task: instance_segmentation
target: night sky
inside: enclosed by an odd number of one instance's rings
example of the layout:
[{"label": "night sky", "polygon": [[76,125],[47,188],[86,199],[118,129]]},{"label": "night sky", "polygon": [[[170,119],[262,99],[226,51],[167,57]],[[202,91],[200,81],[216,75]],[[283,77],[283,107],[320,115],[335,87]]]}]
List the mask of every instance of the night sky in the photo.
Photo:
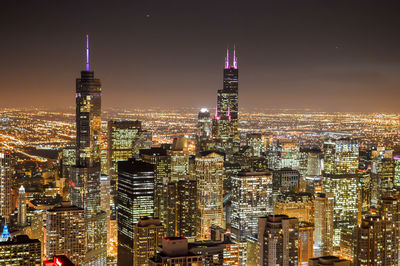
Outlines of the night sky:
[{"label": "night sky", "polygon": [[204,1],[147,1],[53,1],[27,1],[3,0],[0,7],[0,107],[17,106],[66,107],[75,105],[75,80],[84,68],[85,52],[85,34],[89,34],[91,43],[91,67],[102,82],[104,108],[115,107],[138,108],[159,106],[164,107],[211,107],[215,106],[217,89],[222,86],[222,73],[226,46],[236,44],[240,70],[239,97],[239,107],[278,108],[309,108],[313,110],[342,111],[400,112],[400,1],[307,0],[277,1],[224,0]]}]

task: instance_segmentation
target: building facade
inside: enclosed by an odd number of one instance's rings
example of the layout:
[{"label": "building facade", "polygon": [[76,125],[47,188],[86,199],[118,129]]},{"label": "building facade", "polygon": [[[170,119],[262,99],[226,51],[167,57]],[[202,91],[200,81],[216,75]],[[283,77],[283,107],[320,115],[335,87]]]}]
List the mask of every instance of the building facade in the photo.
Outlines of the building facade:
[{"label": "building facade", "polygon": [[7,221],[12,210],[11,192],[12,184],[12,170],[11,166],[10,153],[9,151],[1,150],[0,153],[0,216],[3,216]]},{"label": "building facade", "polygon": [[155,219],[147,217],[138,220],[138,223],[134,227],[134,256],[133,265],[140,266],[147,266],[149,258],[156,256],[157,252],[157,248],[161,243],[162,238],[164,235],[164,227],[159,219]]},{"label": "building facade", "polygon": [[140,218],[151,216],[152,217],[154,213],[154,165],[133,159],[129,159],[128,161],[122,161],[118,163],[118,207],[117,212],[118,234],[118,262],[122,265],[132,265],[134,257],[134,229]]},{"label": "building facade", "polygon": [[216,112],[213,121],[213,128],[212,133],[216,146],[217,150],[224,152],[228,157],[239,150],[240,144],[240,138],[238,130],[238,82],[239,76],[238,63],[235,49],[233,53],[233,63],[230,65],[229,54],[229,50],[227,50],[227,54],[225,60],[225,66],[223,74],[223,85],[222,89],[219,89],[217,93],[217,103]]},{"label": "building facade", "polygon": [[293,266],[298,265],[299,259],[299,222],[297,218],[290,218],[285,215],[267,215],[269,216],[259,218],[258,229],[259,227],[258,237],[260,246],[259,253],[259,265],[271,266],[280,265],[288,265]]},{"label": "building facade", "polygon": [[72,262],[78,265],[84,264],[85,260],[86,247],[85,243],[87,235],[85,224],[85,218],[84,209],[66,204],[63,205],[55,207],[46,211],[45,235],[44,238],[45,239],[44,248],[45,258],[49,260],[53,258],[53,256],[63,254],[67,255]]},{"label": "building facade", "polygon": [[224,156],[215,152],[206,152],[196,157],[195,162],[195,169],[197,181],[197,190],[198,204],[200,215],[200,225],[198,237],[199,240],[211,239],[210,230],[211,225],[216,225],[221,227],[225,227],[224,220],[223,197],[223,188],[224,170],[223,166],[224,160]]}]

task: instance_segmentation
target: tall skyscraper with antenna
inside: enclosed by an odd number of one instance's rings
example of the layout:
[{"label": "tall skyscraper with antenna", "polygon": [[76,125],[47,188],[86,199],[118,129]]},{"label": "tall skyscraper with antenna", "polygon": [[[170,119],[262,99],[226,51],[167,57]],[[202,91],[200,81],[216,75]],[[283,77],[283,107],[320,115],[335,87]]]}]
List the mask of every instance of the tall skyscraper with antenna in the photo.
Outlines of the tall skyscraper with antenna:
[{"label": "tall skyscraper with antenna", "polygon": [[238,151],[240,146],[240,137],[238,131],[238,77],[239,79],[238,61],[236,55],[236,50],[234,47],[233,56],[233,61],[230,65],[229,54],[229,49],[227,49],[227,53],[225,59],[225,65],[223,73],[223,85],[222,89],[219,89],[217,93],[217,103],[216,112],[213,121],[213,136],[217,149],[226,153],[229,160],[229,155]]},{"label": "tall skyscraper with antenna", "polygon": [[81,72],[81,77],[76,80],[76,165],[71,172],[71,200],[72,204],[84,209],[87,227],[87,232],[85,264],[90,265],[105,265],[106,261],[106,215],[101,209],[100,186],[100,177],[101,173],[100,156],[101,122],[101,85],[100,80],[94,78],[94,72],[89,69],[89,36],[86,34],[86,69]]},{"label": "tall skyscraper with antenna", "polygon": [[18,225],[22,227],[26,226],[26,218],[27,212],[26,203],[25,188],[21,185],[20,189],[19,187],[18,198]]}]

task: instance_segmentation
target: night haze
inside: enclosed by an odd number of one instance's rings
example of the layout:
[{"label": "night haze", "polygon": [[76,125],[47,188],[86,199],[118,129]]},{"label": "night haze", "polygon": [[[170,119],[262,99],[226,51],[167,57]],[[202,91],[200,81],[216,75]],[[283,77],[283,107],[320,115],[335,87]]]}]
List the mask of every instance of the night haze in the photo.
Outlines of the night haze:
[{"label": "night haze", "polygon": [[400,37],[398,33],[400,22],[399,1],[152,1],[3,1],[0,16],[2,39],[0,43],[1,63],[0,69],[1,107],[40,106],[54,108],[73,106],[75,79],[85,67],[85,35],[90,35],[90,67],[102,81],[103,108],[117,107],[132,108],[157,107],[216,107],[215,94],[222,86],[222,72],[226,48],[236,46],[240,75],[240,108],[309,108],[313,110],[379,112],[400,112],[397,95],[400,82]]}]

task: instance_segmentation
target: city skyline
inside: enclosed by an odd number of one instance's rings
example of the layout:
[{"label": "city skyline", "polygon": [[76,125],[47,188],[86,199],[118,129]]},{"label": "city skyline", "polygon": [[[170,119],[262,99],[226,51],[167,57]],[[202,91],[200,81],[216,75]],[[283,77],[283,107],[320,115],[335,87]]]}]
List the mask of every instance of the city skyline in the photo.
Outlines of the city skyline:
[{"label": "city skyline", "polygon": [[[241,107],[276,108],[305,108],[326,111],[398,112],[397,98],[389,96],[396,92],[400,79],[397,74],[400,70],[400,54],[397,49],[400,39],[396,34],[400,21],[395,11],[398,4],[393,1],[382,1],[379,5],[372,1],[337,1],[323,4],[313,1],[298,3],[253,3],[249,5],[233,1],[195,5],[177,1],[171,4],[151,2],[138,4],[119,1],[117,5],[110,6],[101,1],[81,3],[82,10],[93,10],[85,13],[76,12],[74,3],[61,5],[48,2],[19,4],[7,3],[1,20],[7,37],[0,45],[3,52],[0,79],[3,95],[0,105],[4,107],[27,106],[68,107],[74,104],[69,90],[75,85],[71,81],[79,68],[84,69],[85,59],[85,35],[89,34],[91,38],[91,65],[98,76],[103,78],[104,108],[118,107],[131,108],[156,107],[199,107],[215,105],[214,91],[223,88],[220,80],[226,48],[236,45],[241,71]],[[24,79],[18,76],[24,72]]]}]

